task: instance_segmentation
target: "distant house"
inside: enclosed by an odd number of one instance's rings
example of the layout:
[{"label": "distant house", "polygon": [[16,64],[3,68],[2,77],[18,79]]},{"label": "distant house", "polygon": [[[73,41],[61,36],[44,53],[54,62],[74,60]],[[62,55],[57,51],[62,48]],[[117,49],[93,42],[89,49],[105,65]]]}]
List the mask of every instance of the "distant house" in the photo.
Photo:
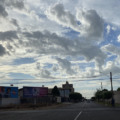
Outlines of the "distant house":
[{"label": "distant house", "polygon": [[[69,82],[67,80],[66,83],[61,85],[63,86],[58,88],[60,93],[60,97],[62,98],[62,101],[68,101],[69,99],[69,95],[70,93],[74,93],[74,91],[73,84],[69,84]],[[52,88],[49,88],[48,90],[48,94],[51,95],[52,95]]]},{"label": "distant house", "polygon": [[69,82],[67,80],[65,85],[64,83],[62,86],[63,89],[69,90],[70,93],[73,93],[74,91],[73,84],[69,84]]},{"label": "distant house", "polygon": [[[63,86],[58,88],[60,93],[60,97],[61,97],[63,101],[68,101],[69,99],[69,94],[74,93],[74,91],[73,84],[69,84],[69,82],[67,80],[66,83],[61,85]],[[48,91],[48,95],[52,95],[52,88],[49,88]]]},{"label": "distant house", "polygon": [[69,96],[71,93],[75,93],[74,92],[73,84],[69,84],[69,82],[67,80],[66,83],[62,85],[62,88],[59,88],[60,95],[63,101],[69,101]]},{"label": "distant house", "polygon": [[114,97],[115,103],[119,103],[120,105],[120,91],[114,91]]}]

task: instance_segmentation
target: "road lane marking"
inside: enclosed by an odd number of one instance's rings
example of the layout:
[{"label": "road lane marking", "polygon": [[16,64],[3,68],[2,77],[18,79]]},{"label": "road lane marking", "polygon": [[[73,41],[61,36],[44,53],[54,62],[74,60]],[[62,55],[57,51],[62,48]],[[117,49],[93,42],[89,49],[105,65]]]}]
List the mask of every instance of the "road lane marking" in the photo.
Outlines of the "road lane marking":
[{"label": "road lane marking", "polygon": [[80,113],[76,116],[74,120],[77,120],[78,118],[82,113],[82,111],[80,111]]}]

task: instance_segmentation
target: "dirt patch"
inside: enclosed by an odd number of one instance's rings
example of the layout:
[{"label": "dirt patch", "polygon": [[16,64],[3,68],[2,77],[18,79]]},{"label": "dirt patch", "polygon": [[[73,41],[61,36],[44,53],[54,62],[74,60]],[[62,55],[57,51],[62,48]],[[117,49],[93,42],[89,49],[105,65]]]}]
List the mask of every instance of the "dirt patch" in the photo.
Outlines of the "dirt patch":
[{"label": "dirt patch", "polygon": [[1,107],[0,106],[0,111],[4,111],[3,110],[5,111],[14,110],[34,110],[47,109],[53,109],[62,107],[67,106],[73,103],[66,103],[68,104],[64,103],[55,103],[53,104],[35,104],[37,105],[31,104],[26,104],[16,105],[12,105]]}]

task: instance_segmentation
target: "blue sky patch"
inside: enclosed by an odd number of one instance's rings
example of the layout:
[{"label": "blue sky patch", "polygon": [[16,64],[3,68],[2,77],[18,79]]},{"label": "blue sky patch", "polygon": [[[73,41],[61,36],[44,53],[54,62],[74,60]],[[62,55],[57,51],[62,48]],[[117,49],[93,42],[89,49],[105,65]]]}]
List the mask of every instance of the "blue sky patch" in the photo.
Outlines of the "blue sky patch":
[{"label": "blue sky patch", "polygon": [[[117,40],[118,35],[120,35],[120,29],[118,28],[115,30],[110,29],[109,35],[107,32],[107,28],[106,30],[107,25],[108,25],[110,24],[105,23],[104,26],[104,41],[101,42],[100,45],[101,46],[109,44],[109,43],[115,45],[116,46],[120,46],[120,42],[119,44]],[[113,27],[112,26],[112,25],[109,26]]]},{"label": "blue sky patch", "polygon": [[87,67],[91,67],[94,68],[95,67],[95,63],[93,62],[89,62],[91,63],[80,63],[78,64],[80,69],[82,69],[84,71]]},{"label": "blue sky patch", "polygon": [[70,39],[77,39],[79,37],[80,33],[73,30],[69,28],[68,27],[69,31],[63,34]]},{"label": "blue sky patch", "polygon": [[53,65],[54,64],[45,63],[44,68],[51,68]]},{"label": "blue sky patch", "polygon": [[32,58],[18,58],[20,59],[15,59],[13,62],[14,66],[15,65],[28,64],[33,63],[36,61]]},{"label": "blue sky patch", "polygon": [[9,73],[10,75],[9,76],[14,79],[34,79],[34,77],[28,74],[18,73]]},{"label": "blue sky patch", "polygon": [[114,61],[117,57],[118,56],[115,55],[111,56],[107,58],[105,63],[108,61]]}]

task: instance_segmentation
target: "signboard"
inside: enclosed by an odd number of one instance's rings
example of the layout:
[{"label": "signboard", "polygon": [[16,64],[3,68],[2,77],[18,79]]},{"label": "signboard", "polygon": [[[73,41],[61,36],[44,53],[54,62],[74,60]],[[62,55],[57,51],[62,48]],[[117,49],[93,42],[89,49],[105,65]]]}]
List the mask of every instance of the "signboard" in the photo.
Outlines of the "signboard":
[{"label": "signboard", "polygon": [[46,96],[48,93],[48,88],[44,87],[23,87],[23,97],[35,97]]},{"label": "signboard", "polygon": [[43,96],[48,95],[48,88],[41,87],[40,90],[40,94],[38,95]]},{"label": "signboard", "polygon": [[0,98],[18,98],[18,87],[8,87],[0,86]]}]

